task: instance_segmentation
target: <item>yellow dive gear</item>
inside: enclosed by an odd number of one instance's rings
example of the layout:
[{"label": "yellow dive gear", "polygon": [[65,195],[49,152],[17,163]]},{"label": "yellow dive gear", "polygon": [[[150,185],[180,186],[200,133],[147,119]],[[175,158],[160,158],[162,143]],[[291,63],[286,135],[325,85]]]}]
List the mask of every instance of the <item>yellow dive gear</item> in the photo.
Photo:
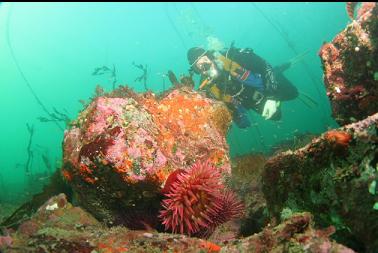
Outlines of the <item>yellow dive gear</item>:
[{"label": "yellow dive gear", "polygon": [[239,64],[226,57],[222,55],[220,55],[216,58],[219,60],[223,63],[223,68],[224,70],[229,72],[232,76],[237,76],[240,74],[236,73],[243,70],[243,69]]},{"label": "yellow dive gear", "polygon": [[223,95],[220,89],[215,85],[215,84],[211,86],[209,90],[210,90],[211,94],[217,99],[223,101],[227,103],[231,103],[233,98],[231,97],[233,96],[226,94],[227,95]]}]

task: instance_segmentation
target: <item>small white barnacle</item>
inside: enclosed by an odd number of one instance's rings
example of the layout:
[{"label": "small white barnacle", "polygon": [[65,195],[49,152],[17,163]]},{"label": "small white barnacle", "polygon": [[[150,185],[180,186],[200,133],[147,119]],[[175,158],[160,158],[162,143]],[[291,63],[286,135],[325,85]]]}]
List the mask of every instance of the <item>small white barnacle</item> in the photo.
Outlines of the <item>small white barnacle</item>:
[{"label": "small white barnacle", "polygon": [[46,206],[46,210],[51,211],[52,211],[59,208],[57,203],[53,203],[55,204],[49,205]]}]

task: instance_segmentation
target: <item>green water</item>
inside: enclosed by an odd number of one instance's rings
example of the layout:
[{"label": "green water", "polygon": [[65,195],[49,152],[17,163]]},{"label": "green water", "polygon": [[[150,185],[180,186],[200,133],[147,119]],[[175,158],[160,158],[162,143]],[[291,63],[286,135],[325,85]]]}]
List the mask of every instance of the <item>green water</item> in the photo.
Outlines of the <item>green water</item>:
[{"label": "green water", "polygon": [[[228,136],[232,156],[253,152],[267,152],[279,141],[292,139],[295,133],[308,133],[318,134],[336,126],[330,115],[330,107],[322,80],[321,64],[317,52],[324,41],[330,41],[349,21],[343,3],[131,3],[1,3],[0,8],[0,99],[1,116],[0,137],[0,201],[22,199],[30,190],[26,181],[25,172],[29,134],[26,124],[33,125],[34,131],[31,147],[33,158],[30,168],[33,174],[47,171],[41,155],[46,155],[53,167],[60,165],[64,123],[41,122],[37,117],[48,117],[23,78],[21,70],[42,104],[50,113],[55,108],[73,119],[82,108],[81,99],[87,100],[93,95],[96,85],[100,84],[108,91],[113,87],[109,75],[93,76],[92,72],[97,67],[114,65],[117,70],[117,84],[127,84],[137,91],[144,91],[143,83],[133,81],[142,73],[132,63],[148,65],[149,72],[147,86],[155,92],[162,92],[164,85],[167,89],[171,83],[162,75],[170,69],[177,74],[186,73],[189,67],[186,58],[187,49],[194,46],[206,46],[209,38],[216,38],[228,47],[233,40],[238,48],[250,47],[274,66],[285,62],[299,53],[308,52],[304,59],[286,72],[286,76],[292,81],[299,91],[308,95],[318,102],[318,106],[310,108],[298,100],[286,102],[282,105],[283,118],[280,122],[266,121],[252,111],[249,116],[254,125],[242,131],[233,125]],[[12,56],[11,48],[19,65],[19,70]]]}]

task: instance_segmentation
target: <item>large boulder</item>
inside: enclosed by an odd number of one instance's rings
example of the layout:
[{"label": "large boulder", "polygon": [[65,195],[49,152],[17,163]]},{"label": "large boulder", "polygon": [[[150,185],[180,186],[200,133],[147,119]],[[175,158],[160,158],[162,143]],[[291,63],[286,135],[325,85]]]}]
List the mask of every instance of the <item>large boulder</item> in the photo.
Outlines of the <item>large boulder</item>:
[{"label": "large boulder", "polygon": [[336,237],[340,242],[353,248],[360,252],[375,252],[378,247],[378,169],[377,165],[378,157],[377,141],[378,121],[378,113],[362,121],[348,125],[335,130],[331,130],[314,139],[311,143],[300,149],[294,151],[290,150],[279,154],[271,158],[267,161],[263,175],[263,191],[267,201],[268,208],[272,216],[278,221],[287,213],[301,211],[310,211],[314,216],[315,224],[322,227],[334,225],[336,229]]},{"label": "large boulder", "polygon": [[343,125],[363,119],[377,112],[378,104],[378,5],[375,3],[363,3],[358,12],[357,19],[353,21],[330,42],[323,45],[319,52],[323,64],[324,74],[324,80],[328,95],[331,101],[333,116],[340,125]]},{"label": "large boulder", "polygon": [[229,149],[225,136],[231,121],[230,113],[223,104],[207,98],[201,94],[187,87],[175,88],[159,98],[151,93],[137,94],[123,87],[111,93],[95,97],[91,103],[81,111],[71,128],[65,132],[63,147],[64,153],[63,175],[73,188],[79,204],[91,212],[97,218],[104,221],[109,225],[120,224],[125,224],[133,228],[141,228],[148,224],[152,226],[156,223],[157,212],[161,207],[162,196],[161,191],[169,175],[179,169],[186,170],[197,161],[208,161],[220,175],[229,175],[231,171],[229,156]]}]

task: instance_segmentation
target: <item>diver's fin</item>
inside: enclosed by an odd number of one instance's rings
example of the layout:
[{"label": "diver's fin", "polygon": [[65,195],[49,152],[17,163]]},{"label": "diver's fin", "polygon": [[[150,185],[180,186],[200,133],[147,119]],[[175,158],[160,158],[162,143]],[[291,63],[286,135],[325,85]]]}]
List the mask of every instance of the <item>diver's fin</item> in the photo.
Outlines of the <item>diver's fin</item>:
[{"label": "diver's fin", "polygon": [[290,68],[291,64],[290,62],[286,62],[278,66],[276,66],[273,68],[273,72],[276,73],[282,73],[288,69]]},{"label": "diver's fin", "polygon": [[279,73],[281,73],[285,71],[302,60],[309,52],[309,50],[306,51],[294,57],[288,61],[278,66],[274,67],[274,72]]},{"label": "diver's fin", "polygon": [[302,102],[308,107],[311,109],[312,109],[318,106],[318,103],[312,98],[308,95],[302,92],[299,92],[299,94],[298,99]]},{"label": "diver's fin", "polygon": [[289,61],[291,65],[292,66],[301,61],[309,52],[309,50],[306,50],[306,51],[296,56],[289,60]]}]

